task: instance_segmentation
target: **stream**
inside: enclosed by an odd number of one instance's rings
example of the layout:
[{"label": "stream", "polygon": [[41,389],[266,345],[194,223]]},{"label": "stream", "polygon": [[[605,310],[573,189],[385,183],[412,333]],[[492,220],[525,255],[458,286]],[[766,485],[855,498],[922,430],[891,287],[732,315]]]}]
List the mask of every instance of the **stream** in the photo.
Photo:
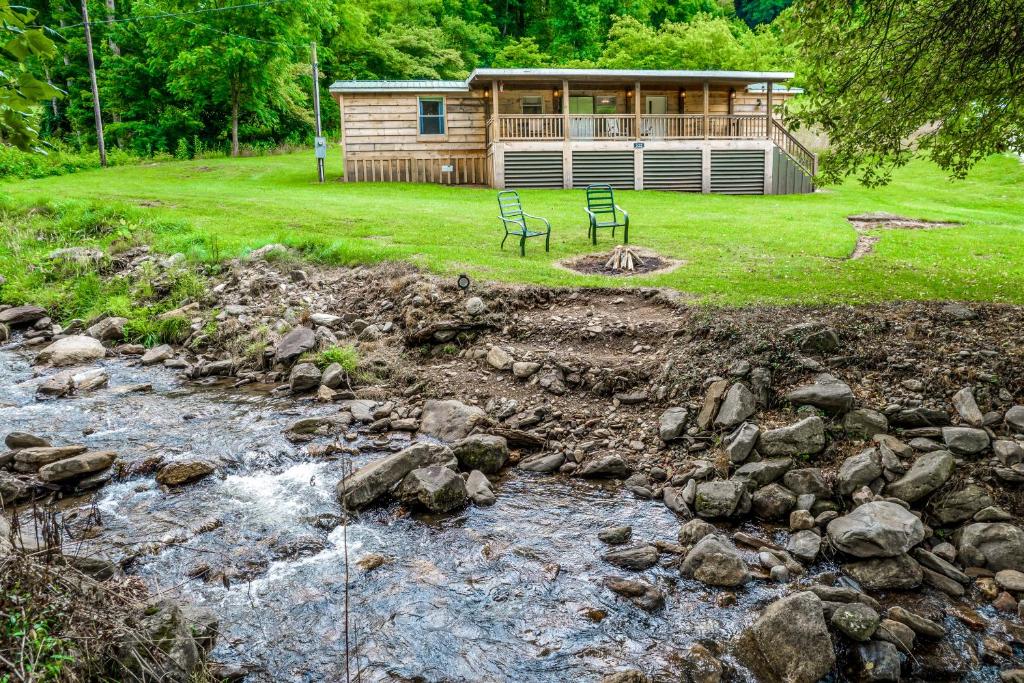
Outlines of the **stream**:
[{"label": "stream", "polygon": [[[334,491],[344,464],[340,456],[319,456],[283,438],[282,429],[299,417],[336,412],[337,408],[249,391],[183,383],[172,371],[106,360],[111,387],[70,399],[36,402],[34,373],[25,355],[0,349],[0,423],[5,431],[38,432],[57,444],[84,443],[92,449],[114,449],[125,464],[159,455],[170,460],[200,457],[220,462],[219,474],[172,492],[161,488],[149,473],[114,482],[65,506],[63,516],[72,533],[98,514],[101,530],[66,542],[126,563],[128,572],[144,579],[151,589],[212,608],[221,620],[213,660],[252,668],[253,681],[345,681],[345,548],[349,556],[350,670],[364,681],[594,681],[615,670],[639,667],[661,680],[679,680],[679,654],[696,641],[729,641],[768,603],[789,591],[783,586],[757,581],[736,592],[736,604],[719,608],[720,591],[680,577],[675,567],[657,567],[638,574],[619,570],[600,560],[607,547],[597,540],[597,531],[609,525],[633,525],[633,541],[675,540],[681,522],[665,506],[604,486],[510,469],[496,484],[497,504],[440,517],[404,514],[397,505],[371,509],[342,527]],[[650,615],[602,586],[606,576],[643,577],[666,592],[666,608]],[[409,437],[358,436],[355,467],[409,444]],[[117,394],[118,385],[152,383],[152,392]],[[375,553],[389,560],[370,572],[356,564]],[[205,566],[215,581],[189,577]],[[977,671],[975,680],[992,680],[993,671]],[[823,563],[815,572],[836,569]]]}]

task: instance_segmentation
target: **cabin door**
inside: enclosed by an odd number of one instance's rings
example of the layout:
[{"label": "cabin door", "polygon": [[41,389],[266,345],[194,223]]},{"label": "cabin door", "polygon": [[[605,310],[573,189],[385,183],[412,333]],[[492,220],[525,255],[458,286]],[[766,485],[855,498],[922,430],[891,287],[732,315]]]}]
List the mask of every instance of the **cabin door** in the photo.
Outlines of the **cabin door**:
[{"label": "cabin door", "polygon": [[570,138],[575,139],[594,139],[594,120],[593,116],[595,112],[593,96],[569,96]]},{"label": "cabin door", "polygon": [[645,101],[645,112],[646,116],[643,121],[643,125],[642,132],[645,137],[658,138],[663,138],[667,136],[667,128],[668,120],[662,117],[667,113],[667,96],[646,96]]}]

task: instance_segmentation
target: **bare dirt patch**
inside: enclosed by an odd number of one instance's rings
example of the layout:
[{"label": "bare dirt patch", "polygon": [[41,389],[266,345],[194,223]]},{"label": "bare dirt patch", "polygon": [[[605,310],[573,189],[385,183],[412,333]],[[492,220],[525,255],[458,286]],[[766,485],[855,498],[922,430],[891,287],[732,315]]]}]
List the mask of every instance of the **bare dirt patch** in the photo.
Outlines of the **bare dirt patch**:
[{"label": "bare dirt patch", "polygon": [[683,260],[668,258],[648,249],[630,247],[631,252],[640,258],[635,258],[632,270],[614,269],[608,265],[613,252],[604,252],[588,254],[569,258],[555,263],[558,267],[577,273],[624,277],[670,272],[685,264]]},{"label": "bare dirt patch", "polygon": [[913,219],[885,212],[867,212],[846,217],[858,234],[856,245],[848,260],[856,260],[862,258],[872,252],[875,246],[882,238],[878,235],[868,234],[869,231],[884,230],[909,230],[932,229],[960,227],[962,223],[954,222],[948,222],[928,221],[920,219]]}]

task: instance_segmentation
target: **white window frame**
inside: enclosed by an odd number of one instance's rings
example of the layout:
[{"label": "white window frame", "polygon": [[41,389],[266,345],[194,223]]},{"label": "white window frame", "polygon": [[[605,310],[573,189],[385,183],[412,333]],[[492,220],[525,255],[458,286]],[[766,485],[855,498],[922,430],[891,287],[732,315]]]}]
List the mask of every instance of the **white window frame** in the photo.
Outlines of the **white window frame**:
[{"label": "white window frame", "polygon": [[[419,137],[432,138],[438,138],[445,137],[447,132],[447,124],[446,117],[447,113],[446,98],[443,96],[432,96],[419,96],[417,99],[417,129]],[[439,115],[429,114],[423,114],[423,101],[440,102],[441,111]],[[424,132],[423,124],[426,119],[437,119],[440,123],[440,132],[428,133]]]},{"label": "white window frame", "polygon": [[[530,114],[544,114],[544,100],[542,96],[538,95],[525,95],[520,98],[521,113],[525,115]],[[530,100],[530,106],[535,107],[540,111],[535,111],[527,112],[527,100]]]}]

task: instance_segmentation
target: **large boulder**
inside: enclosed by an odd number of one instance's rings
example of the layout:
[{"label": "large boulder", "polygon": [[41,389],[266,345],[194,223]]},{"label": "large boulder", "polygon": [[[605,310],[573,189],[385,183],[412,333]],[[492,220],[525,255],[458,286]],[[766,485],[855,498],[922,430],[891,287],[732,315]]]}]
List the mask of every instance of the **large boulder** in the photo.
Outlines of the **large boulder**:
[{"label": "large boulder", "polygon": [[336,493],[346,509],[358,509],[368,505],[396,487],[412,470],[436,464],[446,464],[455,458],[449,448],[425,443],[417,443],[397,453],[385,456],[360,468],[347,478],[340,481],[336,487]]},{"label": "large boulder", "polygon": [[996,572],[1006,569],[1021,569],[1024,565],[1024,530],[1010,523],[973,523],[963,529],[958,542],[958,557],[967,566],[985,567]]},{"label": "large boulder", "polygon": [[786,400],[795,405],[810,405],[826,412],[835,414],[847,412],[853,408],[855,400],[853,392],[847,384],[830,375],[824,374],[818,376],[813,383],[794,389],[785,395]]},{"label": "large boulder", "polygon": [[695,509],[698,516],[705,518],[724,518],[741,516],[746,514],[750,511],[751,501],[747,487],[741,481],[729,480],[717,480],[708,482],[703,482],[697,485],[695,501]]},{"label": "large boulder", "polygon": [[733,587],[745,584],[751,579],[747,565],[739,551],[727,540],[716,534],[706,535],[688,552],[679,570],[683,576],[690,577],[709,585],[728,587]]},{"label": "large boulder", "polygon": [[441,465],[430,466],[414,469],[403,478],[398,490],[398,498],[407,505],[419,506],[434,512],[448,512],[465,506],[469,498],[465,482],[457,473]]},{"label": "large boulder", "polygon": [[170,345],[164,344],[147,350],[142,356],[140,360],[141,364],[145,366],[161,363],[173,357],[174,351]]},{"label": "large boulder", "polygon": [[756,400],[752,392],[744,384],[737,382],[731,386],[725,396],[714,421],[714,426],[725,429],[730,429],[742,423],[756,411]]},{"label": "large boulder", "polygon": [[125,325],[129,322],[127,318],[119,317],[108,317],[101,320],[88,328],[86,332],[88,336],[92,337],[100,341],[115,341],[123,339]]},{"label": "large boulder", "polygon": [[468,496],[476,505],[483,506],[493,505],[496,501],[496,497],[493,491],[491,483],[485,475],[478,470],[473,470],[466,480],[466,488]]},{"label": "large boulder", "polygon": [[844,572],[859,583],[861,587],[870,590],[909,590],[920,585],[923,579],[923,571],[920,565],[909,555],[904,554],[893,557],[879,557],[848,563],[842,566]]},{"label": "large boulder", "polygon": [[315,334],[312,329],[300,326],[295,328],[286,334],[278,343],[275,349],[275,361],[287,365],[291,363],[303,354],[312,350],[316,344]]},{"label": "large boulder", "polygon": [[772,483],[757,490],[751,495],[752,509],[756,517],[764,520],[775,521],[783,519],[796,506],[797,498],[794,493],[778,483]]},{"label": "large boulder", "polygon": [[860,506],[847,515],[837,518],[829,523],[827,529],[828,536],[833,545],[842,552],[859,558],[890,557],[904,554],[924,539],[925,535],[923,524],[920,519],[898,504],[885,501],[873,501]]},{"label": "large boulder", "polygon": [[111,451],[96,451],[85,453],[51,463],[40,468],[37,474],[41,480],[48,483],[55,483],[73,479],[108,468],[114,461],[116,454]]},{"label": "large boulder", "polygon": [[22,499],[28,495],[30,488],[28,484],[23,480],[7,472],[0,470],[0,507],[5,508]]},{"label": "large boulder", "polygon": [[954,457],[949,451],[934,451],[920,455],[904,476],[888,485],[885,490],[887,494],[905,501],[912,503],[930,494],[940,488],[952,475],[955,465]]},{"label": "large boulder", "polygon": [[51,463],[81,454],[87,451],[87,447],[80,445],[72,446],[50,447],[35,447],[22,449],[16,452],[13,463],[14,470],[23,473],[35,473],[42,467]]},{"label": "large boulder", "polygon": [[57,367],[86,364],[105,358],[106,351],[101,342],[91,337],[78,335],[73,335],[57,340],[39,352],[36,358],[36,364],[47,364]]},{"label": "large boulder", "polygon": [[833,645],[824,616],[823,602],[812,592],[799,592],[772,603],[753,624],[742,633],[737,644],[737,654],[740,660],[765,680],[774,683],[816,683],[830,672],[835,664]]},{"label": "large boulder", "polygon": [[468,470],[479,470],[487,475],[499,472],[507,460],[509,455],[506,439],[500,436],[476,434],[465,438],[457,442],[452,446],[452,450],[462,468]]},{"label": "large boulder", "polygon": [[157,482],[166,486],[178,486],[197,481],[213,473],[215,469],[213,464],[204,460],[196,459],[190,459],[168,463],[164,465],[157,471],[156,478]]},{"label": "large boulder", "polygon": [[317,388],[320,384],[322,375],[318,367],[312,363],[299,363],[294,366],[291,371],[289,377],[289,384],[291,391],[298,393],[311,390]]},{"label": "large boulder", "polygon": [[824,477],[823,471],[819,468],[802,468],[788,471],[784,476],[783,482],[786,487],[796,495],[810,494],[819,497],[831,497],[831,491]]},{"label": "large boulder", "polygon": [[748,458],[757,444],[760,433],[760,429],[756,424],[745,422],[725,438],[724,445],[725,450],[729,457],[731,463],[742,463]]},{"label": "large boulder", "polygon": [[14,327],[32,324],[48,316],[45,309],[31,305],[26,305],[9,308],[0,312],[0,324],[8,325]]},{"label": "large boulder", "polygon": [[844,416],[843,427],[847,434],[852,437],[867,440],[878,434],[885,434],[888,430],[888,419],[880,412],[867,408],[860,408],[851,411]]},{"label": "large boulder", "polygon": [[930,510],[931,514],[939,524],[947,526],[971,520],[980,510],[994,505],[994,501],[986,489],[977,484],[968,483],[961,489],[936,496],[930,501]]},{"label": "large boulder", "polygon": [[11,432],[6,435],[4,443],[9,449],[19,449],[35,447],[47,447],[51,446],[50,441],[44,438],[34,434],[22,432]]},{"label": "large boulder", "polygon": [[425,401],[420,420],[420,433],[434,437],[443,441],[452,442],[458,441],[468,436],[475,426],[487,420],[485,412],[480,408],[468,405],[456,400],[438,400],[433,399]]},{"label": "large boulder", "polygon": [[732,477],[734,481],[742,482],[751,490],[764,486],[777,480],[792,468],[794,461],[790,458],[774,458],[745,464],[737,469]]},{"label": "large boulder", "polygon": [[761,432],[758,444],[758,449],[763,456],[770,457],[810,455],[819,453],[825,446],[825,430],[823,420],[817,416],[810,416],[794,424],[784,427]]},{"label": "large boulder", "polygon": [[849,495],[860,488],[869,484],[882,475],[883,470],[879,451],[875,448],[869,448],[856,455],[846,458],[839,468],[836,480],[836,490],[843,495]]},{"label": "large boulder", "polygon": [[672,407],[663,412],[659,419],[659,437],[666,442],[682,437],[685,433],[688,419],[688,410],[684,407]]},{"label": "large boulder", "polygon": [[980,453],[989,447],[990,439],[987,430],[967,427],[943,427],[942,432],[943,440],[950,451],[960,455],[972,455]]}]

